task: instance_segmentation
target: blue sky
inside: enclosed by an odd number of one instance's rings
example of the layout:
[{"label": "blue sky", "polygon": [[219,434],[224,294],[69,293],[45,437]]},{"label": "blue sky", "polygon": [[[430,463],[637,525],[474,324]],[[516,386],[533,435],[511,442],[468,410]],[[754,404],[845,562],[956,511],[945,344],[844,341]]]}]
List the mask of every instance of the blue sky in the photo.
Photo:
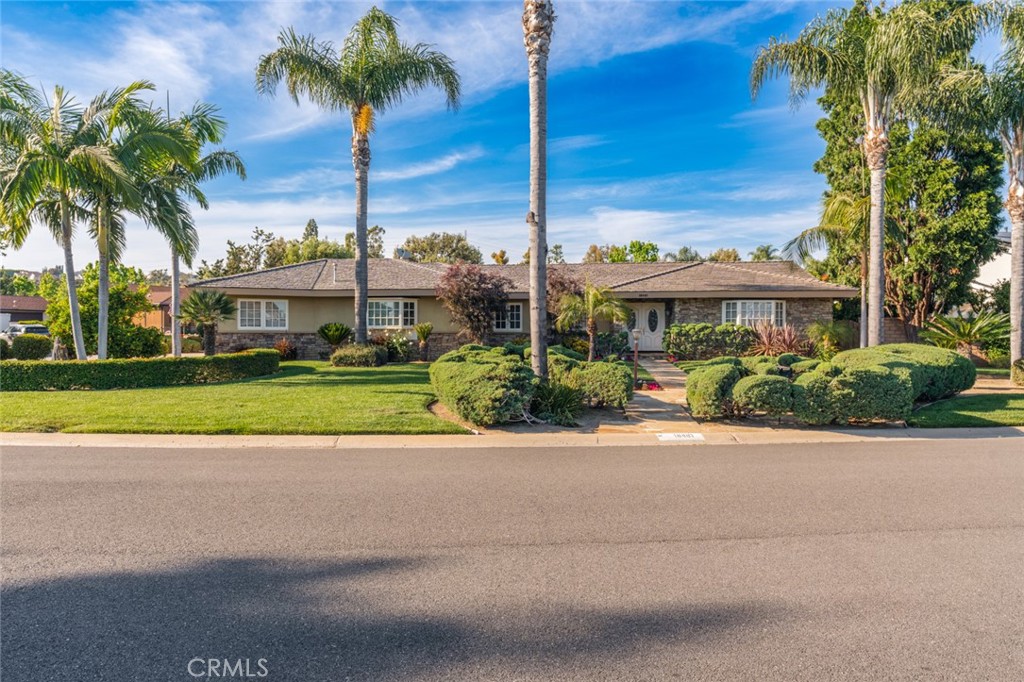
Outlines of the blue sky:
[{"label": "blue sky", "polygon": [[[549,239],[577,261],[590,243],[622,243],[632,239],[655,240],[665,252],[687,244],[702,251],[735,246],[744,256],[759,243],[780,244],[815,221],[824,181],[810,169],[824,148],[813,126],[820,113],[812,101],[795,110],[789,107],[785,81],[773,84],[752,103],[747,74],[757,47],[773,35],[794,34],[828,4],[801,2],[569,2],[558,2],[549,78]],[[316,218],[323,235],[337,239],[354,224],[348,123],[338,114],[323,113],[307,103],[296,107],[286,95],[272,100],[255,95],[252,72],[259,55],[273,49],[279,28],[286,25],[339,43],[369,2],[245,2],[179,3],[5,2],[0,23],[3,65],[49,87],[59,82],[83,100],[104,89],[142,78],[155,82],[160,106],[169,90],[174,111],[199,98],[219,105],[231,125],[226,146],[241,153],[250,171],[248,181],[220,180],[208,186],[212,209],[195,213],[201,232],[200,258],[222,257],[227,239],[245,241],[255,225],[287,237],[299,236],[308,218]],[[448,113],[438,93],[419,94],[380,117],[372,145],[370,223],[384,226],[388,252],[410,234],[463,230],[486,255],[503,247],[516,261],[527,247],[528,143],[526,68],[520,21],[521,4],[515,2],[387,3],[382,6],[400,20],[403,39],[434,43],[455,60],[464,82],[463,107]],[[148,269],[168,266],[161,239],[137,222],[131,224],[125,262]],[[35,269],[61,262],[60,250],[41,230],[19,251],[8,255],[5,266]],[[79,267],[96,257],[83,229],[75,249]]]}]

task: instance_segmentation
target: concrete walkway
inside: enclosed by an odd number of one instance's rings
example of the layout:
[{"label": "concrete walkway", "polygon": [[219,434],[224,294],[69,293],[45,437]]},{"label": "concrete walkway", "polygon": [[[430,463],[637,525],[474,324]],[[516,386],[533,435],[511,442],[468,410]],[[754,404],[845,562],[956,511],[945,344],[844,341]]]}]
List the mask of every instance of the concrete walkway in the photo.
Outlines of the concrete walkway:
[{"label": "concrete walkway", "polygon": [[685,383],[686,374],[664,360],[642,359],[639,364],[651,374],[662,387],[662,391],[636,391],[632,402],[626,408],[627,417],[634,423],[629,430],[645,433],[656,433],[691,432],[699,430],[699,425],[683,408],[686,402]]}]

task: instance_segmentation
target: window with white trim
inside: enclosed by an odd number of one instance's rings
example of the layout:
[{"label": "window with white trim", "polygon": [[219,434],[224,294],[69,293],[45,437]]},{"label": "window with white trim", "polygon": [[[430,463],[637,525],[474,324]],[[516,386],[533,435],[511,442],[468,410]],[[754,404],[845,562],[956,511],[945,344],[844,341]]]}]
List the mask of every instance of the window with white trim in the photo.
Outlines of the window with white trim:
[{"label": "window with white trim", "polygon": [[493,327],[495,331],[522,331],[522,316],[523,304],[519,303],[509,303],[503,311],[496,312],[494,316],[494,323]]},{"label": "window with white trim", "polygon": [[238,330],[288,330],[288,300],[267,300],[239,299],[238,304]]},{"label": "window with white trim", "polygon": [[723,302],[722,322],[752,327],[765,323],[780,327],[785,326],[785,302],[778,300],[729,300]]},{"label": "window with white trim", "polygon": [[399,299],[392,300],[380,299],[372,299],[368,301],[367,316],[367,327],[372,328],[410,328],[415,326],[417,322],[417,310],[416,301]]}]

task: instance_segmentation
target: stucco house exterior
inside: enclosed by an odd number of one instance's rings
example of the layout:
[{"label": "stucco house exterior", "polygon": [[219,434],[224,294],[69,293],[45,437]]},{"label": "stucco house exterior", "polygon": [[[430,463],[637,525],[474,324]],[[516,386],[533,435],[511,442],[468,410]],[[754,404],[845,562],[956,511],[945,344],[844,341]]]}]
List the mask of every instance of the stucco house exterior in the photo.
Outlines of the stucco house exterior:
[{"label": "stucco house exterior", "polygon": [[[803,328],[818,320],[831,320],[833,301],[858,295],[858,290],[821,281],[790,262],[607,263],[554,265],[583,281],[610,288],[634,310],[628,328],[641,328],[640,350],[660,352],[665,327],[673,323],[705,322],[715,324],[730,322],[752,325],[760,320]],[[196,282],[189,287],[220,290],[236,301],[237,317],[218,326],[216,351],[272,346],[279,338],[290,338],[304,359],[325,357],[330,348],[315,334],[320,325],[333,321],[353,326],[354,259],[324,259],[283,267]],[[430,321],[435,328],[430,340],[430,357],[435,357],[464,343],[434,292],[447,265],[391,259],[369,259],[368,333],[395,329],[413,336],[413,325]],[[484,270],[504,276],[512,282],[507,311],[494,319],[494,342],[528,335],[528,265],[483,265]]]}]

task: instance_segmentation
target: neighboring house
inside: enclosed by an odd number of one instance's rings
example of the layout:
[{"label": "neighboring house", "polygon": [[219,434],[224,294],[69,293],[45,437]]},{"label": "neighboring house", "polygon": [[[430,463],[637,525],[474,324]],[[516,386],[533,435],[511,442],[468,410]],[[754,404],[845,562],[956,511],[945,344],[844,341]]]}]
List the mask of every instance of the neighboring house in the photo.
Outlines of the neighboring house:
[{"label": "neighboring house", "polygon": [[[629,329],[639,322],[641,331],[640,350],[661,351],[663,332],[668,324],[693,322],[754,324],[763,321],[805,328],[816,320],[831,320],[833,300],[857,296],[858,290],[820,281],[791,262],[569,264],[553,266],[599,286],[608,286],[634,310]],[[237,301],[237,317],[218,326],[217,351],[270,346],[284,336],[295,344],[302,358],[325,356],[329,349],[316,335],[317,327],[330,321],[353,325],[354,260],[327,259],[197,282],[190,287],[220,290]],[[435,328],[429,344],[432,358],[463,343],[448,314],[434,294],[446,266],[391,259],[369,259],[368,331],[400,330],[409,332],[419,322],[431,322]],[[513,282],[507,312],[494,320],[494,342],[528,336],[528,265],[484,265],[484,270],[507,277]]]},{"label": "neighboring house", "polygon": [[975,288],[989,289],[1000,280],[1009,280],[1011,271],[1010,252],[1011,235],[1009,231],[1002,231],[995,237],[1001,246],[1001,251],[989,262],[981,266],[979,274],[974,282]]},{"label": "neighboring house", "polygon": [[38,296],[15,296],[1,295],[0,300],[0,331],[6,331],[11,324],[27,320],[43,320],[47,304],[46,299]]},{"label": "neighboring house", "polygon": [[[171,333],[171,309],[172,287],[161,285],[149,285],[147,297],[154,309],[147,312],[137,314],[133,319],[134,324],[144,327],[152,327],[160,330],[165,333]],[[180,289],[180,298],[183,299],[188,293],[186,289]]]}]

